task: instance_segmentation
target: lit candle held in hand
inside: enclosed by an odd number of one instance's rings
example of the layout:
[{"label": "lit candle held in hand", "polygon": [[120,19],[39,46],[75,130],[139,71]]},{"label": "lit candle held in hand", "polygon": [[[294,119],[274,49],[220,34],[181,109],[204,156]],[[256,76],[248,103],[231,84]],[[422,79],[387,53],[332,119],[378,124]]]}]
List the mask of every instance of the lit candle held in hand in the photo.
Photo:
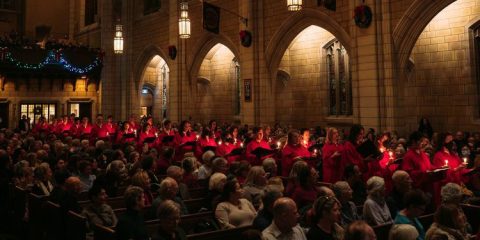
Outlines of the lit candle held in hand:
[{"label": "lit candle held in hand", "polygon": [[448,160],[445,160],[445,166],[448,167]]},{"label": "lit candle held in hand", "polygon": [[463,159],[463,164],[466,164],[464,165],[468,164],[468,160],[465,156]]},{"label": "lit candle held in hand", "polygon": [[281,142],[279,140],[277,143],[277,148],[280,148]]}]

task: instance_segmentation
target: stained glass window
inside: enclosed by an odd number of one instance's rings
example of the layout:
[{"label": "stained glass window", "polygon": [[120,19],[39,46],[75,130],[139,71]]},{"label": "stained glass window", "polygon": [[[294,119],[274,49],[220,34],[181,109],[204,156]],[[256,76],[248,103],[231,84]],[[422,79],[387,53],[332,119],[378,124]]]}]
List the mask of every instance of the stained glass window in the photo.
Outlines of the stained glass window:
[{"label": "stained glass window", "polygon": [[348,55],[344,47],[336,39],[327,44],[324,48],[325,53],[326,73],[329,91],[329,115],[351,115],[352,113],[351,77],[349,66]]}]

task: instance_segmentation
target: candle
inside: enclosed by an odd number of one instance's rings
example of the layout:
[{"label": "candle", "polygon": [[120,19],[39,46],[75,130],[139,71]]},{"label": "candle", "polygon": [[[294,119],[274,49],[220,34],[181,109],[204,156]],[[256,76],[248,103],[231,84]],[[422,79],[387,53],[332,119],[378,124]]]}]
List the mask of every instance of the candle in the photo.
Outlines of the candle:
[{"label": "candle", "polygon": [[307,141],[305,140],[303,140],[303,144],[306,146],[307,145]]},{"label": "candle", "polygon": [[314,149],[314,154],[317,154],[317,149]]},{"label": "candle", "polygon": [[235,145],[237,143],[237,139],[235,137],[234,142]]},{"label": "candle", "polygon": [[158,137],[158,133],[155,133],[155,136]]},{"label": "candle", "polygon": [[109,136],[109,132],[107,132],[106,135]]},{"label": "candle", "polygon": [[218,145],[221,145],[222,143],[222,141],[218,141]]},{"label": "candle", "polygon": [[393,152],[391,151],[389,151],[389,158],[392,159],[393,159]]},{"label": "candle", "polygon": [[196,135],[196,139],[198,140],[200,136],[198,135]]},{"label": "candle", "polygon": [[242,143],[240,143],[240,147],[243,148],[244,144]]},{"label": "candle", "polygon": [[445,166],[448,166],[448,160],[445,160]]},{"label": "candle", "polygon": [[463,163],[466,164],[468,163],[468,161],[466,157],[463,158]]},{"label": "candle", "polygon": [[279,140],[277,143],[277,148],[280,148],[281,142]]},{"label": "candle", "polygon": [[136,136],[137,134],[137,130],[135,128],[134,133]]}]

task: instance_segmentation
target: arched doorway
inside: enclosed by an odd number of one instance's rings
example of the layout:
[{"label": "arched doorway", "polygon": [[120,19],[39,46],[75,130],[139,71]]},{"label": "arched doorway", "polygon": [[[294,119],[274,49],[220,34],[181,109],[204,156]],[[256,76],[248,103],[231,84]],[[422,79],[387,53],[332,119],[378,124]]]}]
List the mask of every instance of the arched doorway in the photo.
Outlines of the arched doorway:
[{"label": "arched doorway", "polygon": [[168,103],[169,95],[168,97],[169,81],[169,68],[167,64],[163,58],[156,54],[149,62],[145,68],[141,81],[143,84],[141,85],[140,108],[141,115],[151,115],[155,117],[160,119],[167,118],[169,113],[168,110]]},{"label": "arched doorway", "polygon": [[241,77],[239,60],[229,48],[222,44],[218,43],[209,50],[202,62],[199,69],[196,84],[196,106],[198,120],[206,122],[210,119],[215,119],[218,121],[232,121],[241,114],[240,87]]},{"label": "arched doorway", "polygon": [[330,32],[315,25],[311,25],[299,33],[291,42],[285,51],[279,64],[275,82],[275,118],[278,123],[293,123],[294,127],[305,126],[312,126],[325,123],[328,116],[348,116],[352,114],[352,103],[351,76],[349,68],[349,57],[343,44]]}]

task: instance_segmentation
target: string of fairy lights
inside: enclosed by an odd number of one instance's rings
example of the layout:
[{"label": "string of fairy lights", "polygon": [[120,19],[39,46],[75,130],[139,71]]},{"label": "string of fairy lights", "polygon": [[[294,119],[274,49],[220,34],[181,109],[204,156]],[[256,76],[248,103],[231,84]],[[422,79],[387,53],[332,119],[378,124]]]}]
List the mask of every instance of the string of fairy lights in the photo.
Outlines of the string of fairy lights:
[{"label": "string of fairy lights", "polygon": [[5,60],[16,66],[17,68],[31,70],[39,70],[43,68],[47,65],[58,65],[60,66],[69,72],[76,74],[86,74],[90,72],[94,69],[98,67],[102,61],[98,55],[93,61],[93,62],[86,66],[82,67],[78,67],[73,65],[65,58],[61,52],[50,50],[47,55],[47,56],[44,60],[37,64],[24,63],[13,57],[13,56],[9,51],[5,55]]}]

